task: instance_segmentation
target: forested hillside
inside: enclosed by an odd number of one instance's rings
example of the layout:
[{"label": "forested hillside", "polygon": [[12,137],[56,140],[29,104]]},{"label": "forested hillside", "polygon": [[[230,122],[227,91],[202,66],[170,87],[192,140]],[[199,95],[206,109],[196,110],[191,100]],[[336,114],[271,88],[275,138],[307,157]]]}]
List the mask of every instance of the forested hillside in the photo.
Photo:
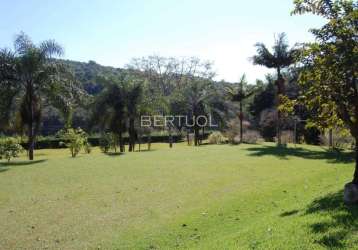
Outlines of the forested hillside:
[{"label": "forested hillside", "polygon": [[[103,88],[103,82],[98,80],[98,76],[118,75],[124,70],[122,69],[107,66],[103,66],[93,61],[85,62],[81,62],[69,60],[65,60],[57,59],[61,62],[69,67],[74,74],[76,80],[81,86],[90,96],[99,94]],[[64,126],[64,120],[59,111],[50,106],[44,107],[43,118],[43,123],[41,127],[41,134],[45,135],[49,135],[54,134]],[[85,106],[81,105],[76,107],[73,116],[73,126],[76,127],[88,128],[88,120],[90,116],[90,112]]]},{"label": "forested hillside", "polygon": [[105,76],[112,75],[118,75],[125,70],[108,66],[103,66],[99,64],[94,61],[85,62],[81,62],[69,60],[58,60],[69,66],[72,71],[74,72],[76,80],[80,82],[88,94],[94,95],[99,93],[103,87],[101,83],[97,78],[101,75]]}]

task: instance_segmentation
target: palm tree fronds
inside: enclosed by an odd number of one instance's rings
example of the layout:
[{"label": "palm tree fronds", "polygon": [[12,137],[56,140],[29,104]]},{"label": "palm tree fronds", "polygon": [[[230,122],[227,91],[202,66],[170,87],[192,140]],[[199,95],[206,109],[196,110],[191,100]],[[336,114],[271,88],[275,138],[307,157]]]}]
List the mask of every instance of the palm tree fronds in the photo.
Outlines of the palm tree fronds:
[{"label": "palm tree fronds", "polygon": [[39,48],[42,55],[48,58],[50,58],[53,56],[58,55],[56,56],[61,56],[64,54],[64,50],[62,46],[58,44],[55,40],[47,40],[40,43]]}]

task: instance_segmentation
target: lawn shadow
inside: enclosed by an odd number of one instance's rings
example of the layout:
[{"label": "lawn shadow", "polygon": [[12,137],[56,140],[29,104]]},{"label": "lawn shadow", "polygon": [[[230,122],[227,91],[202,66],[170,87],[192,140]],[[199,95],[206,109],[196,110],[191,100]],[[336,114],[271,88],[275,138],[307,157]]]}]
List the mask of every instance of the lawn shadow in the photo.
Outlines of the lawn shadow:
[{"label": "lawn shadow", "polygon": [[284,160],[289,160],[288,156],[300,157],[306,159],[326,159],[330,163],[350,163],[354,161],[354,152],[338,152],[334,151],[318,150],[308,149],[300,147],[293,148],[287,147],[281,147],[263,145],[259,147],[252,147],[245,150],[252,152],[249,154],[252,156],[261,156],[272,155]]},{"label": "lawn shadow", "polygon": [[48,160],[46,159],[43,159],[39,160],[35,160],[29,161],[31,160],[21,161],[16,161],[4,162],[0,162],[0,167],[7,167],[12,166],[10,167],[17,166],[24,166],[31,165],[44,162]]},{"label": "lawn shadow", "polygon": [[294,215],[298,213],[300,211],[296,209],[295,210],[287,211],[280,214],[280,217],[286,217]]},{"label": "lawn shadow", "polygon": [[146,149],[142,149],[139,151],[140,150],[136,150],[134,151],[140,153],[143,152],[147,152],[158,151],[155,149],[149,149],[151,150]]},{"label": "lawn shadow", "polygon": [[2,167],[0,169],[0,173],[3,172],[10,170],[8,169],[10,168]]},{"label": "lawn shadow", "polygon": [[126,153],[122,152],[106,152],[108,153],[104,153],[108,156],[114,157],[117,156],[123,155]]},{"label": "lawn shadow", "polygon": [[333,248],[347,248],[346,243],[347,238],[358,233],[358,206],[356,205],[348,206],[343,203],[343,190],[335,193],[332,193],[314,200],[306,209],[304,215],[318,214],[325,218],[323,221],[317,222],[309,225],[311,232],[317,236],[317,238],[315,242],[326,248],[332,249]]},{"label": "lawn shadow", "polygon": [[[114,157],[117,156],[125,155],[127,153],[125,152],[108,152],[103,154],[105,154],[105,155]],[[138,151],[138,153],[145,152],[149,152],[156,151],[156,149],[150,149],[152,150],[145,149],[141,149],[141,151],[137,150],[133,151],[137,153]]]}]

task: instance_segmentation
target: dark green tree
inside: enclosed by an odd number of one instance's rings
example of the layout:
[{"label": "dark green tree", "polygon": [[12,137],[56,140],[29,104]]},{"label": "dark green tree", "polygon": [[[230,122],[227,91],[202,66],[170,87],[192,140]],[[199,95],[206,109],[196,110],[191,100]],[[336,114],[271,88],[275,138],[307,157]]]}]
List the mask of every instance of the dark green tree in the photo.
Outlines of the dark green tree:
[{"label": "dark green tree", "polygon": [[131,152],[135,150],[135,146],[137,138],[137,133],[135,125],[136,121],[136,119],[140,119],[140,110],[142,99],[143,89],[142,82],[134,79],[128,81],[125,87],[126,87],[126,108],[128,119],[128,123],[129,145],[129,149],[127,149]]},{"label": "dark green tree", "polygon": [[91,122],[92,127],[96,125],[103,131],[109,131],[115,135],[115,142],[116,146],[119,142],[120,152],[125,152],[125,146],[123,136],[123,134],[126,130],[126,121],[127,117],[126,110],[126,93],[124,85],[123,78],[107,78],[99,77],[98,81],[103,83],[104,87],[105,86],[101,93],[97,96],[93,105],[93,116]]},{"label": "dark green tree", "polygon": [[309,109],[314,109],[317,115],[312,121],[318,126],[323,128],[332,124],[344,126],[349,129],[356,142],[356,165],[352,183],[358,186],[358,93],[358,84],[357,80],[358,76],[358,3],[353,1],[339,0],[335,1],[325,0],[295,0],[295,5],[294,14],[312,13],[321,16],[328,21],[320,28],[310,30],[317,40],[312,43],[308,43],[303,45],[301,56],[301,61],[303,68],[299,79],[303,90],[301,98]]},{"label": "dark green tree", "polygon": [[282,74],[282,70],[290,66],[295,62],[295,58],[296,50],[292,48],[290,49],[287,41],[285,33],[280,33],[275,40],[275,43],[273,47],[273,53],[262,43],[258,43],[255,45],[257,49],[257,54],[251,58],[254,64],[276,69],[277,73],[276,87],[277,87],[277,124],[277,131],[278,145],[281,145],[281,115],[282,115],[278,108],[281,104],[281,96],[285,96],[285,80]]},{"label": "dark green tree", "polygon": [[[53,60],[53,56],[59,56],[63,54],[63,48],[53,40],[46,40],[36,46],[26,34],[22,33],[17,35],[14,44],[14,51],[6,49],[0,50],[0,93],[1,97],[0,104],[2,120],[8,121],[11,116],[13,109],[10,108],[16,106],[15,109],[19,111],[21,119],[21,125],[26,128],[28,136],[28,145],[29,159],[33,161],[36,136],[40,127],[42,106],[47,103],[50,103],[64,111],[69,110],[75,99],[81,92],[77,86],[72,74],[65,66]],[[20,105],[16,105],[18,98],[21,99]]]},{"label": "dark green tree", "polygon": [[102,82],[105,87],[102,92],[98,95],[93,105],[93,110],[92,127],[98,125],[103,130],[111,132],[117,137],[121,152],[125,151],[123,135],[127,131],[129,135],[129,146],[128,151],[134,151],[137,137],[136,121],[140,119],[141,109],[141,104],[143,100],[142,91],[143,90],[142,81],[137,81],[133,75],[122,74],[121,76],[99,77],[98,81]]},{"label": "dark green tree", "polygon": [[248,85],[245,74],[241,77],[239,83],[235,84],[232,86],[228,86],[226,89],[227,94],[232,102],[236,102],[239,103],[239,111],[240,131],[240,142],[243,142],[243,122],[244,118],[243,107],[244,101],[250,97],[254,94],[256,90],[254,86],[252,86]]}]

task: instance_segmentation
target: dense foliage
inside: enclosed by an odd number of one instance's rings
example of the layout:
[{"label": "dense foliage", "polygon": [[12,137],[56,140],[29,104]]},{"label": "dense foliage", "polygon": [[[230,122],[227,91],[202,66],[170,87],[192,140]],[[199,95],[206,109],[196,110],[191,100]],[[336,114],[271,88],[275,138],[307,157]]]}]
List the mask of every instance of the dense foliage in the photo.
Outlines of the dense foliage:
[{"label": "dense foliage", "polygon": [[[294,13],[298,14],[309,13],[313,13],[321,16],[328,21],[323,27],[310,30],[316,39],[316,42],[304,44],[302,49],[301,58],[303,69],[300,75],[300,82],[303,89],[302,99],[306,107],[315,111],[317,115],[313,120],[316,125],[322,128],[331,127],[340,125],[348,128],[351,134],[355,139],[357,145],[358,137],[358,56],[358,3],[353,1],[332,1],[296,0]],[[358,184],[358,147],[356,144],[357,161],[356,170],[354,175],[353,182]]]},{"label": "dense foliage", "polygon": [[81,150],[82,149],[87,153],[91,153],[91,146],[88,141],[88,137],[87,133],[80,128],[75,129],[71,128],[67,128],[62,130],[58,132],[58,136],[64,141],[60,142],[66,146],[66,147],[70,149],[71,155],[72,157],[76,157]]},{"label": "dense foliage", "polygon": [[19,142],[16,138],[9,137],[7,138],[0,138],[0,160],[4,158],[5,159],[8,161],[12,160],[10,159],[12,158],[20,156],[19,155],[23,150],[23,149]]},{"label": "dense foliage", "polygon": [[50,104],[60,110],[66,118],[66,120],[70,120],[72,106],[80,92],[76,86],[76,82],[70,71],[63,65],[52,60],[52,56],[63,55],[63,49],[53,40],[42,41],[39,45],[35,45],[23,32],[16,37],[14,44],[14,51],[6,49],[0,50],[0,91],[1,97],[0,104],[1,114],[2,127],[10,126],[9,122],[12,118],[17,117],[21,132],[27,132],[29,141],[28,145],[29,159],[33,159],[34,144],[41,124],[42,110],[43,105]]},{"label": "dense foliage", "polygon": [[285,80],[282,74],[283,69],[287,68],[295,62],[295,58],[296,50],[293,48],[289,48],[288,42],[285,33],[280,33],[275,39],[275,43],[272,49],[272,53],[263,43],[257,43],[256,46],[257,50],[257,54],[251,58],[254,64],[276,69],[277,73],[277,79],[275,83],[277,91],[276,99],[277,123],[277,139],[278,145],[281,145],[281,132],[283,123],[282,119],[283,113],[277,108],[282,104],[283,100],[281,99],[285,98],[286,92],[285,84]]}]

